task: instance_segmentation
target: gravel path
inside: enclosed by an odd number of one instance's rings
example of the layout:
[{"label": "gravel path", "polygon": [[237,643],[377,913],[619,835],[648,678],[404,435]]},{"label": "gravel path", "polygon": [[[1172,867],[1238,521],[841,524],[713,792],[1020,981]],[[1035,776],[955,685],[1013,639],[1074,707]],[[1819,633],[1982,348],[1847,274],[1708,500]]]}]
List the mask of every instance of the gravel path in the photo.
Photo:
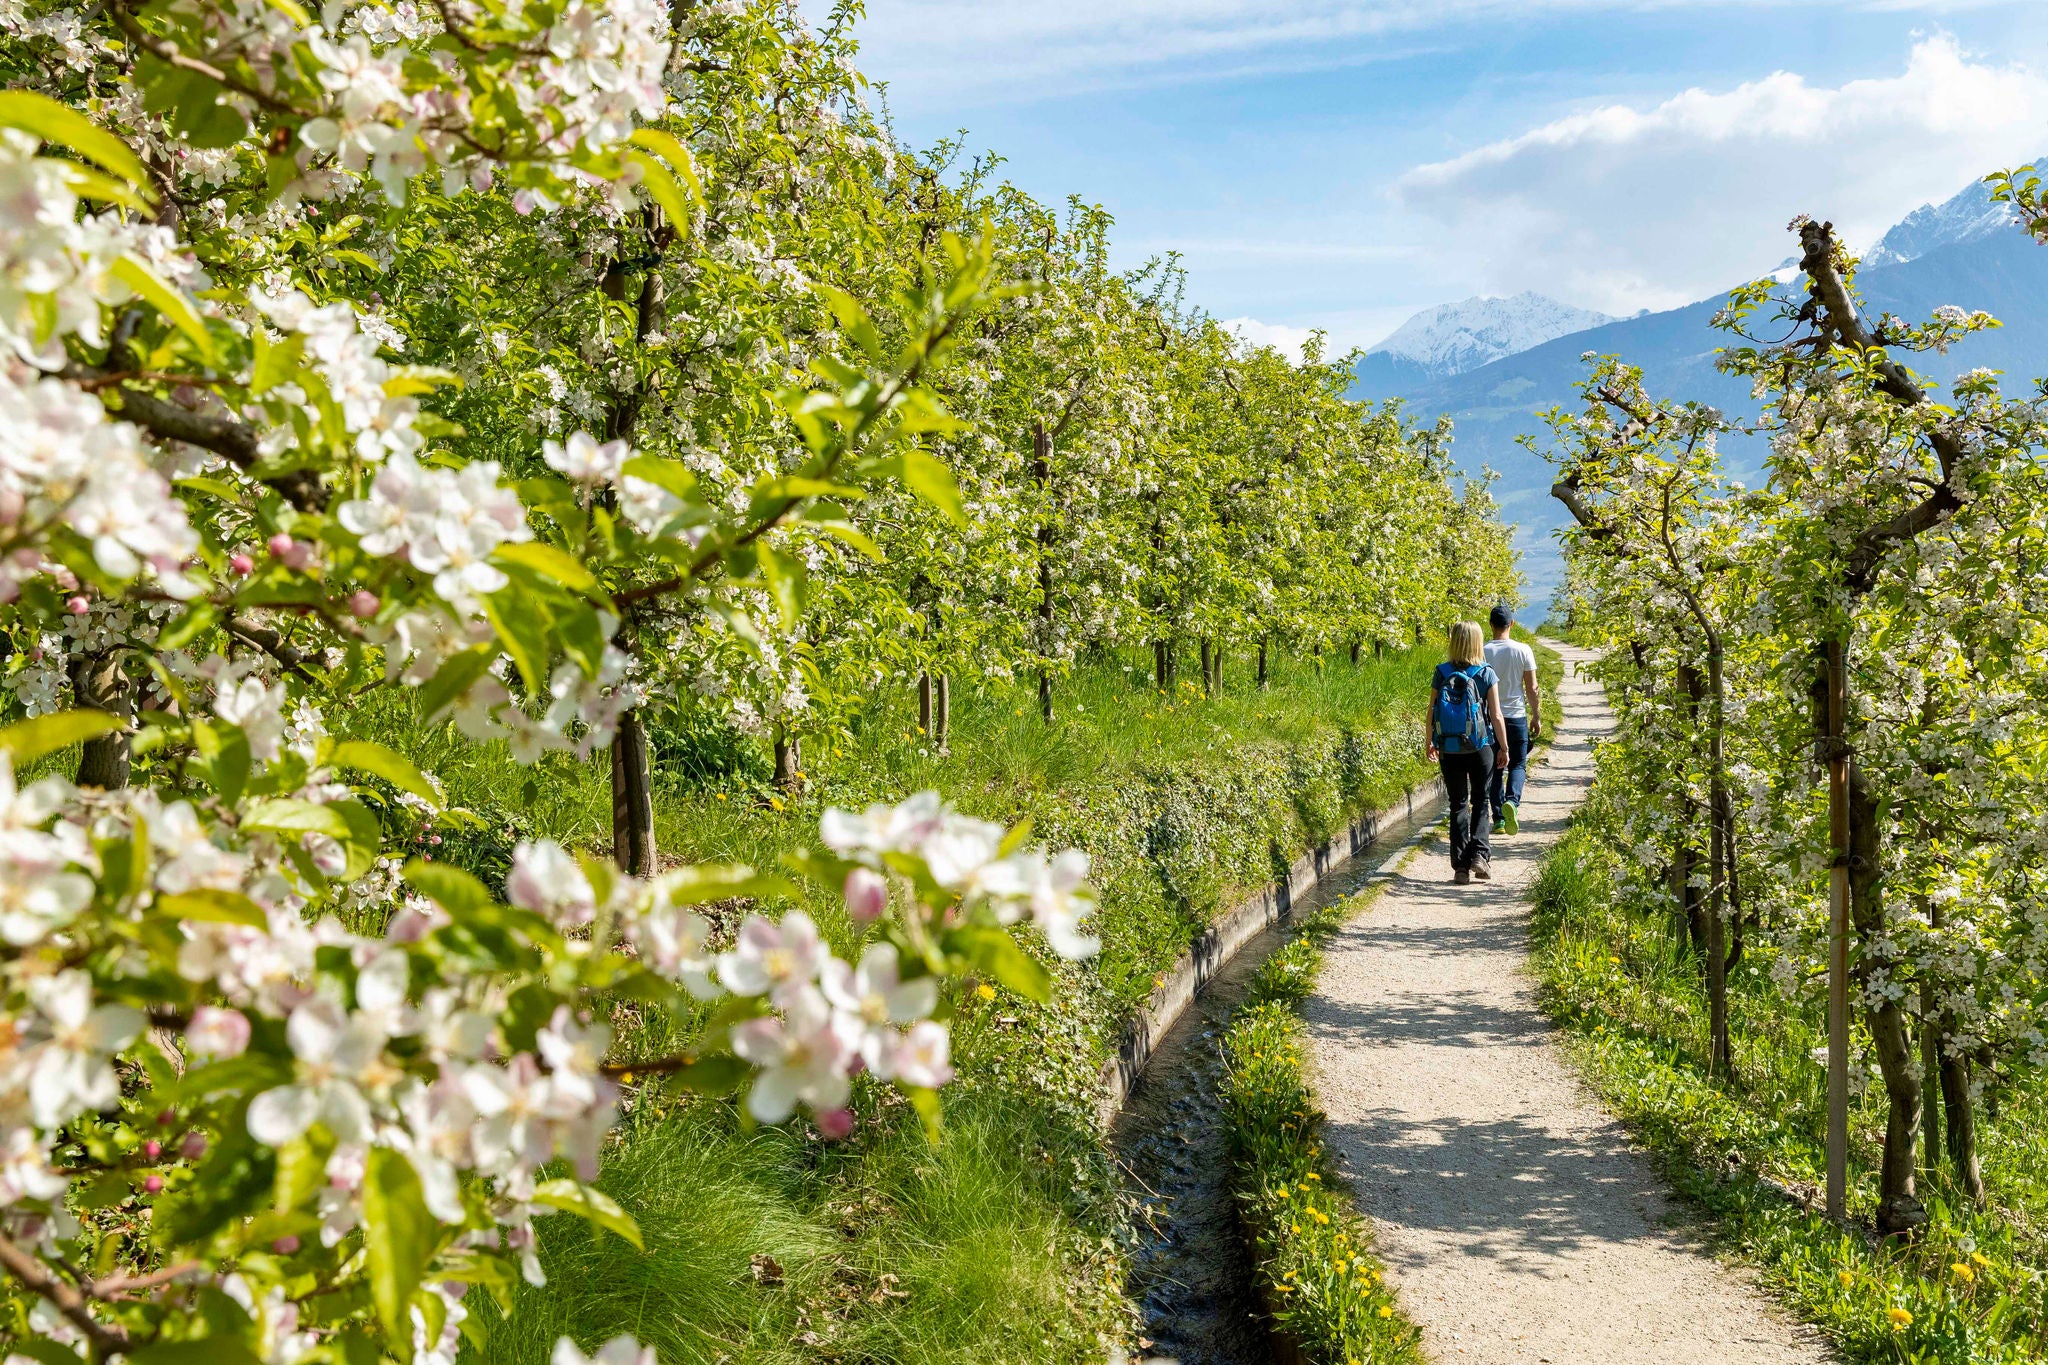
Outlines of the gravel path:
[{"label": "gravel path", "polygon": [[1525,888],[1591,779],[1589,740],[1612,725],[1598,686],[1571,673],[1581,651],[1562,649],[1569,663],[1563,689],[1565,720],[1545,766],[1531,771],[1518,837],[1495,839],[1494,882],[1454,887],[1441,839],[1412,852],[1376,903],[1332,942],[1307,1016],[1330,1140],[1377,1230],[1379,1247],[1405,1310],[1423,1328],[1426,1351],[1439,1362],[1552,1362],[1556,1365],[1822,1362],[1832,1359],[1813,1333],[1786,1320],[1736,1271],[1711,1258],[1676,1220],[1684,1217],[1648,1162],[1578,1082],[1537,1004],[1527,959]]}]

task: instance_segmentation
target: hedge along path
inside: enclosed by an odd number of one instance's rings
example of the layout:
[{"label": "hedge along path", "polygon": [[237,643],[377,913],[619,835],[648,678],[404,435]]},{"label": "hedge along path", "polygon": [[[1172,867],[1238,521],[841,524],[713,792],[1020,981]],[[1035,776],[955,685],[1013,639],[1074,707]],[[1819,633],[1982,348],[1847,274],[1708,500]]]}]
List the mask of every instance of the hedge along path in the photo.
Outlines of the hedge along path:
[{"label": "hedge along path", "polygon": [[[1526,887],[1593,777],[1589,742],[1613,724],[1599,686],[1577,670],[1592,654],[1547,641],[1564,656],[1563,717],[1545,764],[1531,769],[1518,835],[1494,840],[1493,882],[1454,887],[1441,839],[1408,856],[1371,910],[1330,940],[1316,994],[1304,1010],[1328,1141],[1375,1227],[1380,1252],[1404,1312],[1422,1329],[1424,1349],[1436,1361],[1773,1365],[1833,1360],[1815,1333],[1783,1318],[1759,1291],[1674,1221],[1681,1212],[1648,1161],[1577,1080],[1538,1004],[1528,967]],[[1546,717],[1555,720],[1558,699],[1546,697]]]}]

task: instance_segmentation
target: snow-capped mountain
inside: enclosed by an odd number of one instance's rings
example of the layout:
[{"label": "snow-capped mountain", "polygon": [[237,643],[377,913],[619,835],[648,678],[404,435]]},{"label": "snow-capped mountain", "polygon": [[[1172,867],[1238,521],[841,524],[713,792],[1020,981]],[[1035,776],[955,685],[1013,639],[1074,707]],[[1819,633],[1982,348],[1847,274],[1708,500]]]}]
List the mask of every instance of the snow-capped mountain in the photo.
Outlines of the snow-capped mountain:
[{"label": "snow-capped mountain", "polygon": [[1862,259],[1863,268],[1903,264],[1941,248],[1972,241],[2010,228],[2017,221],[2010,205],[1993,202],[1989,185],[1978,179],[1941,205],[1926,204],[1916,209],[1892,227]]},{"label": "snow-capped mountain", "polygon": [[1383,340],[1368,349],[1368,354],[1382,353],[1413,364],[1433,379],[1459,374],[1566,334],[1609,323],[1615,319],[1597,312],[1575,308],[1531,291],[1508,297],[1476,297],[1427,309],[1414,315]]}]

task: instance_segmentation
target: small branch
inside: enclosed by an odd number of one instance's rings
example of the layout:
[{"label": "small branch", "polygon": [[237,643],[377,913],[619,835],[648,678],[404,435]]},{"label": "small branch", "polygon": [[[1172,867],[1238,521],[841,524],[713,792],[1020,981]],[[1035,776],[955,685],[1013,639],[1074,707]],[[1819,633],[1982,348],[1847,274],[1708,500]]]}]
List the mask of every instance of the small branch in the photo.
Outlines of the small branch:
[{"label": "small branch", "polygon": [[87,1296],[79,1288],[60,1278],[29,1251],[5,1236],[0,1234],[0,1265],[26,1288],[49,1302],[87,1337],[101,1356],[125,1352],[133,1345],[127,1331],[100,1322],[91,1313]]}]

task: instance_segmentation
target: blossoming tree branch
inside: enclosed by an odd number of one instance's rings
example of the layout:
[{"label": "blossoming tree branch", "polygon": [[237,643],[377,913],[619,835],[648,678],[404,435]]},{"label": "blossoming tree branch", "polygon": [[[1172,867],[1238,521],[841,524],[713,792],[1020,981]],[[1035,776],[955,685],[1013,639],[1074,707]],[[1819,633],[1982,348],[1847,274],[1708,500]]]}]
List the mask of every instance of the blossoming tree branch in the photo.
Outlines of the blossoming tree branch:
[{"label": "blossoming tree branch", "polygon": [[[825,1133],[845,1132],[850,1078],[861,1070],[901,1088],[929,1115],[951,1073],[941,982],[967,970],[1043,996],[1048,978],[1012,935],[1028,919],[1057,954],[1090,952],[1085,858],[1044,853],[931,797],[825,818],[822,849],[784,868],[684,867],[641,877],[546,841],[519,845],[503,899],[454,866],[390,856],[386,831],[443,803],[437,783],[401,753],[327,735],[321,706],[382,681],[416,689],[420,710],[520,755],[604,748],[643,693],[620,633],[652,608],[682,597],[746,630],[756,597],[794,623],[807,606],[799,547],[821,537],[873,552],[842,510],[880,481],[902,483],[957,516],[951,480],[923,442],[956,426],[927,384],[967,319],[1003,296],[985,243],[946,235],[894,315],[876,321],[844,294],[818,304],[853,348],[766,395],[753,416],[786,457],[733,493],[628,440],[627,423],[549,438],[531,476],[449,452],[454,424],[421,405],[460,376],[385,359],[386,332],[334,226],[492,194],[516,217],[670,241],[704,229],[704,169],[675,129],[669,85],[726,65],[711,40],[754,41],[737,6],[557,3],[327,6],[279,3],[11,7],[5,15],[11,83],[0,108],[0,595],[27,719],[0,730],[0,1327],[29,1359],[168,1358],[200,1347],[225,1359],[447,1359],[465,1326],[464,1290],[539,1279],[532,1220],[562,1210],[637,1241],[633,1220],[589,1184],[628,1071],[743,1095],[754,1119],[778,1123],[804,1108]],[[867,932],[857,961],[838,960],[803,914],[749,917],[729,951],[713,952],[702,902],[787,895],[790,877],[823,883]],[[615,1056],[606,1001],[671,1012],[694,1043],[675,1056]],[[53,755],[83,744],[75,780],[52,770]]]}]

